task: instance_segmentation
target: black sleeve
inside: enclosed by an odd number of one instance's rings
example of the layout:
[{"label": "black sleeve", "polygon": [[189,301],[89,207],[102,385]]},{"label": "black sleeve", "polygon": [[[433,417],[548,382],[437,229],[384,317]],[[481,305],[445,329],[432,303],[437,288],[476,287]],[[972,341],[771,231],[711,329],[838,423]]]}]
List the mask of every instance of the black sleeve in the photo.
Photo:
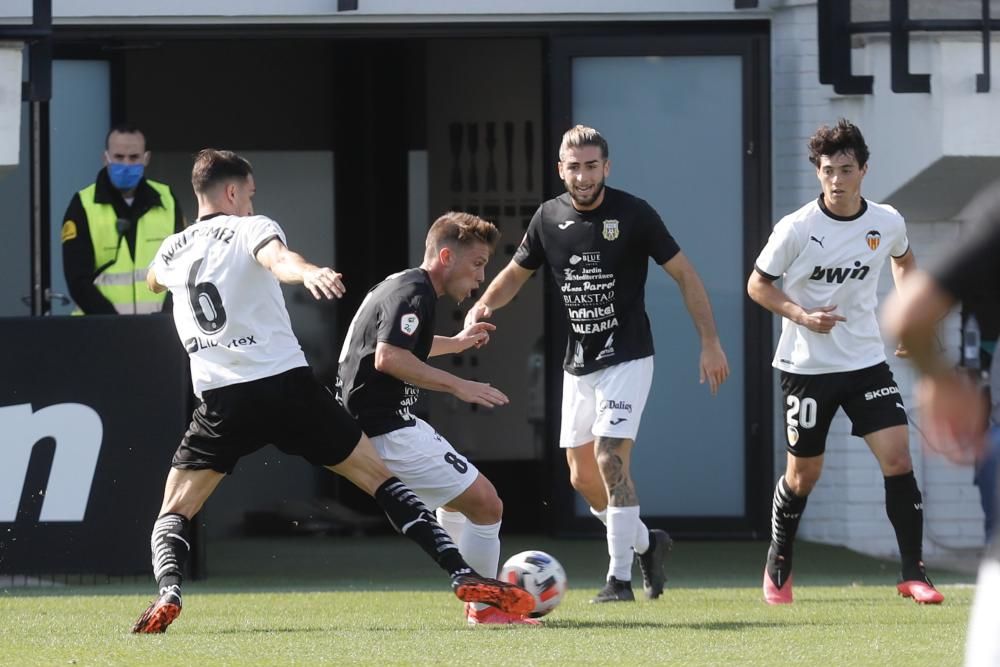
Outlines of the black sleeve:
[{"label": "black sleeve", "polygon": [[519,266],[532,271],[536,270],[545,262],[545,256],[541,238],[543,213],[541,205],[535,213],[530,222],[527,231],[514,255],[513,259]]},{"label": "black sleeve", "polygon": [[679,246],[668,230],[657,212],[647,202],[642,202],[642,210],[640,214],[643,220],[646,231],[646,242],[649,255],[658,265],[662,265],[674,257],[680,250]]},{"label": "black sleeve", "polygon": [[78,194],[74,194],[64,216],[62,236],[62,250],[64,274],[71,297],[85,314],[116,314],[117,312],[111,303],[97,288],[93,283],[95,269],[93,248],[89,231],[88,221]]},{"label": "black sleeve", "polygon": [[984,211],[980,217],[971,221],[972,230],[961,242],[954,252],[949,253],[939,265],[933,268],[931,272],[943,288],[959,300],[969,302],[1000,304],[1000,198],[995,204]]},{"label": "black sleeve", "polygon": [[971,304],[989,304],[996,308],[1000,301],[1000,218],[996,218],[992,224],[984,226],[974,231],[962,244],[957,251],[948,256],[934,272],[942,287],[958,300]]},{"label": "black sleeve", "polygon": [[389,343],[394,346],[413,351],[416,347],[421,337],[420,332],[427,327],[434,327],[433,310],[429,305],[428,298],[420,294],[405,294],[379,304],[380,315],[377,336],[377,341]]}]

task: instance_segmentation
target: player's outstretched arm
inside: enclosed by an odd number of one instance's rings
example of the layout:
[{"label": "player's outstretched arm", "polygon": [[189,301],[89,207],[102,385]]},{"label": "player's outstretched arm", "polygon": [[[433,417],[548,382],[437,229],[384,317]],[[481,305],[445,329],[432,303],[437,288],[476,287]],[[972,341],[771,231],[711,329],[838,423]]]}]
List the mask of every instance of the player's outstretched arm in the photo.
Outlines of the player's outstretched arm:
[{"label": "player's outstretched arm", "polygon": [[494,311],[508,304],[524,285],[534,272],[519,265],[513,260],[508,264],[492,281],[482,296],[470,309],[467,314],[464,323],[465,327],[469,327],[479,321],[490,318]]},{"label": "player's outstretched arm", "polygon": [[720,385],[727,379],[730,369],[717,332],[709,299],[702,282],[692,264],[682,253],[678,252],[668,261],[661,266],[678,284],[687,309],[701,340],[701,351],[699,365],[700,383],[708,382],[712,395],[716,394]]},{"label": "player's outstretched arm", "polygon": [[341,274],[328,267],[319,267],[310,263],[297,253],[291,251],[279,238],[274,238],[257,252],[256,259],[265,268],[271,271],[280,282],[288,284],[303,284],[317,300],[325,298],[330,299],[342,297],[346,290],[343,284]]},{"label": "player's outstretched arm", "polygon": [[424,389],[449,393],[466,402],[492,407],[508,404],[509,400],[503,393],[488,384],[463,379],[423,362],[409,350],[380,341],[376,346],[374,365],[376,370]]},{"label": "player's outstretched arm", "polygon": [[147,286],[152,292],[158,294],[168,289],[157,281],[155,272],[151,267],[147,272],[146,280]]},{"label": "player's outstretched arm", "polygon": [[478,322],[467,327],[453,337],[435,336],[429,353],[430,357],[446,354],[454,354],[463,352],[471,347],[481,347],[489,342],[490,333],[496,330],[495,325],[487,322]]}]

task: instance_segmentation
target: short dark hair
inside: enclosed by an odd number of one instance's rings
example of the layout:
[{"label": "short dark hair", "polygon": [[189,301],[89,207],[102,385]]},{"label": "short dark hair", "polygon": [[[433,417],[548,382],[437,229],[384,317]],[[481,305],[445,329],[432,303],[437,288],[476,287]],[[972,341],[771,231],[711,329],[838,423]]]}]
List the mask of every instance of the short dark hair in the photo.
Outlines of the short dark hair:
[{"label": "short dark hair", "polygon": [[824,126],[820,127],[810,139],[808,144],[809,152],[809,161],[818,167],[822,156],[831,156],[841,153],[851,153],[858,162],[859,167],[864,167],[870,155],[868,147],[859,128],[842,117],[834,127]]},{"label": "short dark hair", "polygon": [[246,180],[253,172],[250,162],[231,151],[208,148],[202,150],[196,155],[192,172],[192,186],[196,193],[204,193],[211,189],[217,184],[232,180]]},{"label": "short dark hair", "polygon": [[141,129],[132,124],[126,123],[121,123],[113,126],[106,135],[105,145],[107,150],[111,134],[115,133],[124,134],[138,134],[142,135],[145,144],[145,136]]},{"label": "short dark hair", "polygon": [[578,148],[584,146],[594,146],[599,148],[601,152],[601,158],[606,161],[609,156],[609,147],[607,142],[601,134],[596,129],[579,124],[564,133],[559,150],[559,159],[562,161],[567,150]]},{"label": "short dark hair", "polygon": [[479,241],[487,245],[492,253],[500,237],[500,232],[494,224],[469,213],[449,211],[440,216],[431,226],[427,234],[425,242],[425,254],[436,251],[445,246],[468,246]]}]

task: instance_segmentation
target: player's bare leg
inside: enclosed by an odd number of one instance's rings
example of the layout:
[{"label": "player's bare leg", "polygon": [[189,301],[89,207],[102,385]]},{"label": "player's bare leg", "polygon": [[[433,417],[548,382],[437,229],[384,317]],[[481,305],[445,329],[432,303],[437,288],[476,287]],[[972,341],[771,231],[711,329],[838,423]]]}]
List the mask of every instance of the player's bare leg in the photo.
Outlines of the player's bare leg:
[{"label": "player's bare leg", "polygon": [[[598,464],[597,453],[597,441],[591,441],[580,446],[566,449],[571,484],[584,498],[589,504],[591,513],[606,526],[608,525],[608,488]],[[651,530],[639,519],[636,523],[634,536],[631,546],[640,565],[646,597],[653,600],[661,594],[666,580],[665,569],[666,556],[672,545],[672,541],[665,531],[658,529]]]},{"label": "player's bare leg", "polygon": [[[456,498],[449,501],[443,512],[439,510],[438,517],[445,515],[448,522],[454,526],[457,522],[450,514],[464,517],[457,540],[459,550],[472,568],[484,575],[494,577],[498,572],[500,552],[500,532],[503,505],[492,483],[480,473],[472,484]],[[519,615],[510,614],[482,603],[467,603],[465,609],[466,619],[470,625],[491,624],[511,624],[540,625],[538,621]]]},{"label": "player's bare leg", "polygon": [[132,633],[163,633],[179,615],[182,607],[181,588],[184,567],[190,550],[189,531],[190,521],[201,508],[225,475],[213,470],[191,470],[171,468],[165,486],[164,496],[159,515],[154,525],[151,538],[152,564],[159,591],[157,598],[153,600],[133,626]]},{"label": "player's bare leg", "polygon": [[924,604],[940,604],[945,597],[936,590],[927,575],[922,558],[923,515],[922,496],[914,477],[909,449],[908,426],[901,425],[882,429],[865,436],[866,441],[879,463],[884,478],[887,515],[894,528],[901,557],[901,571],[897,588],[900,595]]},{"label": "player's bare leg", "polygon": [[530,593],[516,586],[481,576],[467,564],[448,534],[438,523],[434,515],[408,487],[391,475],[368,438],[363,434],[358,443],[346,460],[328,469],[345,477],[368,494],[372,495],[397,530],[414,541],[448,573],[452,580],[452,587],[457,597],[466,602],[481,603],[497,607],[509,613],[523,615],[534,609],[534,600]]},{"label": "player's bare leg", "polygon": [[788,604],[793,602],[792,562],[794,539],[809,495],[821,475],[824,457],[797,457],[788,453],[785,473],[778,481],[774,492],[772,508],[771,537],[763,579],[763,593],[765,601],[770,604]]}]

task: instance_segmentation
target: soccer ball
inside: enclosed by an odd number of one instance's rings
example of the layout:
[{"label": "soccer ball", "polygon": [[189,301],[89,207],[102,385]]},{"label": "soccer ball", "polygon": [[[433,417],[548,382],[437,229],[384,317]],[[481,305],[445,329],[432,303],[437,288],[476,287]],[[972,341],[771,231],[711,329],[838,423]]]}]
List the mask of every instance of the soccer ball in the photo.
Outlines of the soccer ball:
[{"label": "soccer ball", "polygon": [[561,601],[567,589],[567,578],[563,568],[555,558],[545,552],[532,550],[519,553],[509,558],[503,565],[499,578],[503,581],[518,585],[532,594],[536,602],[534,610],[527,615],[533,618],[538,618],[551,612]]}]

